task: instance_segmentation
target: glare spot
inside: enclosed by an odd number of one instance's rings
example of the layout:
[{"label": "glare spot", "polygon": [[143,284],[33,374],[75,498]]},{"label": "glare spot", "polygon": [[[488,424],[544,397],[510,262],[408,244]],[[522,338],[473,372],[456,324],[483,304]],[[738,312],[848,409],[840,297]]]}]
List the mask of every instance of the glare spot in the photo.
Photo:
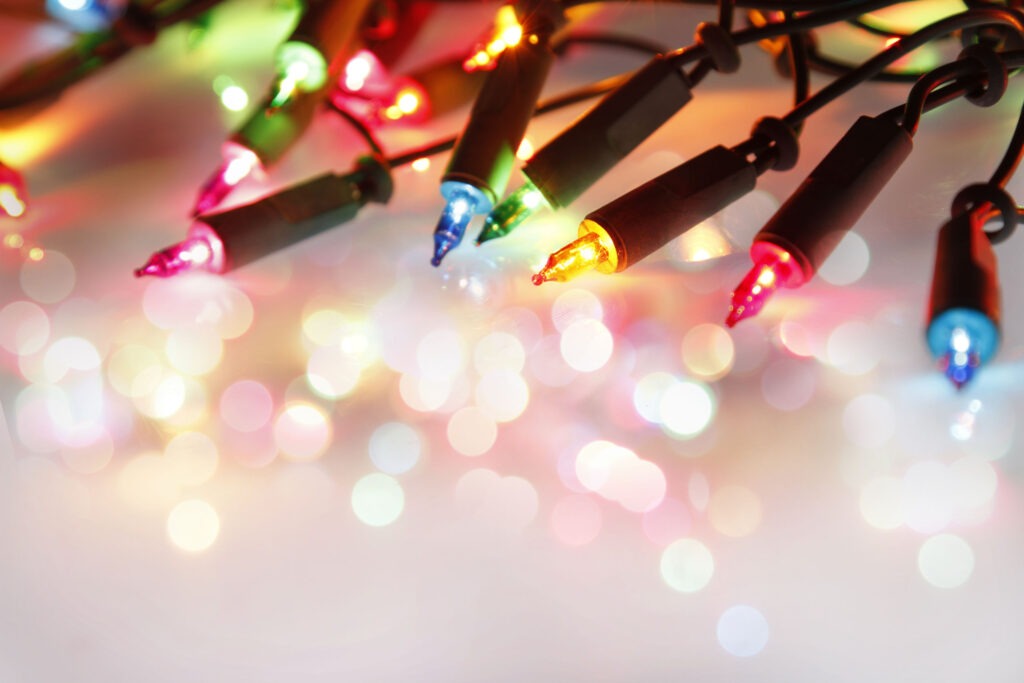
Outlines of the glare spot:
[{"label": "glare spot", "polygon": [[948,467],[942,463],[931,461],[922,461],[914,464],[904,473],[903,482],[905,521],[910,528],[921,533],[935,533],[941,531],[950,523],[953,513],[953,495],[954,487]]},{"label": "glare spot", "polygon": [[455,412],[449,420],[447,427],[447,436],[450,444],[458,452],[467,456],[477,456],[487,452],[495,444],[497,437],[497,424],[490,412],[474,406],[467,406]]},{"label": "glare spot", "polygon": [[665,548],[661,556],[660,569],[663,580],[674,590],[685,593],[697,592],[707,586],[714,574],[714,562],[711,552],[702,542],[692,538],[685,538],[675,541]]},{"label": "glare spot", "polygon": [[252,432],[260,429],[270,422],[274,407],[272,396],[263,384],[252,380],[240,380],[227,387],[221,395],[220,404],[220,415],[225,424],[236,430],[244,432]]},{"label": "glare spot", "polygon": [[563,358],[570,367],[580,372],[592,372],[604,367],[611,357],[614,346],[612,334],[601,321],[590,318],[586,318],[570,323],[562,332],[560,344],[560,350]]},{"label": "glare spot", "polygon": [[782,359],[773,363],[766,368],[762,376],[761,383],[762,394],[766,402],[778,410],[787,411],[796,411],[806,405],[816,390],[816,379],[812,367],[807,362],[788,359]]},{"label": "glare spot", "polygon": [[534,147],[532,143],[529,139],[524,137],[516,151],[516,157],[521,161],[527,161],[534,155]]},{"label": "glare spot", "polygon": [[903,484],[901,479],[893,476],[881,476],[868,481],[861,491],[859,501],[860,512],[864,519],[870,526],[882,530],[892,530],[901,526],[904,521],[903,496]]},{"label": "glare spot", "polygon": [[498,331],[490,333],[479,340],[475,346],[473,355],[474,365],[478,373],[482,375],[492,371],[505,370],[517,373],[522,371],[525,365],[526,353],[522,343],[513,334]]},{"label": "glare spot", "polygon": [[863,375],[876,367],[880,359],[881,352],[879,348],[877,336],[867,323],[855,320],[841,324],[829,335],[826,350],[829,364],[846,375]]},{"label": "glare spot", "polygon": [[671,435],[683,438],[691,438],[704,431],[713,419],[716,407],[713,394],[704,384],[693,381],[678,381],[666,389],[659,404],[658,412],[661,424]]},{"label": "glare spot", "polygon": [[399,422],[389,422],[378,427],[371,435],[368,448],[369,456],[374,465],[383,472],[393,475],[402,474],[412,469],[417,463],[421,456],[422,446],[420,437],[417,431],[409,425]]},{"label": "glare spot", "polygon": [[682,343],[682,352],[683,362],[690,372],[708,380],[718,379],[728,373],[734,361],[734,348],[732,339],[725,328],[717,324],[705,323],[692,328],[686,334]]},{"label": "glare spot", "polygon": [[248,106],[249,98],[245,89],[237,85],[230,85],[223,89],[220,94],[221,103],[227,109],[231,111],[238,112],[243,110]]},{"label": "glare spot", "polygon": [[478,382],[475,393],[476,401],[480,407],[488,411],[497,422],[508,422],[516,419],[525,411],[529,402],[529,389],[524,379],[516,372],[509,370],[497,370],[486,373]]},{"label": "glare spot", "polygon": [[891,401],[875,394],[862,394],[849,401],[843,411],[842,420],[844,430],[848,439],[853,443],[863,448],[878,448],[887,443],[896,432],[896,411]]},{"label": "glare spot", "polygon": [[973,572],[975,561],[973,550],[965,540],[952,534],[938,534],[926,540],[922,545],[918,554],[918,568],[925,581],[938,588],[956,588],[966,583]]},{"label": "glare spot", "polygon": [[596,502],[588,496],[576,494],[562,498],[553,508],[550,521],[551,529],[556,538],[561,542],[570,546],[583,546],[594,540],[600,532],[603,524],[603,518],[600,508]]},{"label": "glare spot", "polygon": [[738,657],[750,657],[759,654],[767,644],[770,633],[768,623],[762,614],[756,609],[747,605],[736,605],[726,610],[719,619],[717,626],[717,637],[720,645],[729,653]]},{"label": "glare spot", "polygon": [[414,171],[421,173],[425,172],[429,169],[431,164],[430,159],[426,157],[422,157],[412,162],[411,167]]},{"label": "glare spot", "polygon": [[36,304],[28,301],[16,301],[6,305],[0,312],[0,345],[12,354],[21,355],[29,355],[41,350],[48,340],[50,333],[50,321],[44,310]]},{"label": "glare spot", "polygon": [[983,406],[981,401],[975,400],[968,406],[968,410],[975,416],[970,436],[958,443],[960,450],[966,454],[975,455],[990,460],[1000,459],[1008,454],[1015,442],[1015,426],[1016,414],[1011,406],[1012,402],[996,401],[986,401]]},{"label": "glare spot", "polygon": [[713,491],[710,499],[707,512],[710,523],[718,532],[726,536],[737,538],[752,535],[760,525],[762,517],[762,507],[759,497],[748,488],[736,485],[728,485]]},{"label": "glare spot", "polygon": [[462,338],[454,329],[439,329],[429,333],[418,343],[416,351],[417,365],[423,376],[435,379],[446,379],[454,377],[465,368],[465,351]]},{"label": "glare spot", "polygon": [[287,404],[274,423],[274,436],[278,449],[284,454],[295,459],[304,460],[316,458],[322,454],[330,442],[332,434],[331,425],[322,411],[314,405],[301,402]]},{"label": "glare spot", "polygon": [[180,502],[174,507],[167,518],[167,533],[172,543],[178,548],[186,552],[195,553],[204,551],[211,547],[219,534],[220,522],[217,512],[209,503],[198,499],[193,499]]},{"label": "glare spot", "polygon": [[358,386],[362,371],[360,364],[350,356],[334,346],[316,348],[310,355],[307,365],[306,380],[315,393],[321,397],[333,400],[347,396]]},{"label": "glare spot", "polygon": [[22,289],[26,295],[39,302],[52,304],[60,301],[67,297],[74,289],[76,277],[75,269],[71,261],[62,253],[51,250],[45,253],[45,258],[38,260],[27,260],[22,265],[20,273],[20,281]]},{"label": "glare spot", "polygon": [[856,232],[850,231],[845,234],[832,253],[818,269],[817,275],[830,284],[840,286],[849,285],[858,281],[866,272],[870,263],[870,252],[866,242]]},{"label": "glare spot", "polygon": [[169,466],[169,470],[182,486],[196,486],[204,483],[213,477],[218,465],[219,456],[217,447],[209,437],[199,432],[184,432],[171,439],[165,447],[164,456]]},{"label": "glare spot", "polygon": [[403,490],[399,482],[389,475],[381,473],[371,473],[358,480],[353,488],[351,499],[352,509],[361,522],[369,526],[380,527],[390,525],[400,517],[406,504]]},{"label": "glare spot", "polygon": [[692,525],[692,516],[688,507],[685,503],[674,498],[666,497],[656,506],[643,514],[642,523],[643,529],[648,539],[659,545],[667,545],[673,541],[685,536],[690,532]]},{"label": "glare spot", "polygon": [[564,332],[573,323],[583,320],[592,320],[601,321],[603,317],[603,307],[599,298],[588,290],[573,288],[559,295],[552,305],[551,318],[556,329],[560,332]]},{"label": "glare spot", "polygon": [[169,333],[165,349],[168,360],[174,368],[185,374],[195,376],[204,375],[212,371],[220,362],[224,351],[221,338],[214,327],[203,325],[191,325],[174,329]]}]

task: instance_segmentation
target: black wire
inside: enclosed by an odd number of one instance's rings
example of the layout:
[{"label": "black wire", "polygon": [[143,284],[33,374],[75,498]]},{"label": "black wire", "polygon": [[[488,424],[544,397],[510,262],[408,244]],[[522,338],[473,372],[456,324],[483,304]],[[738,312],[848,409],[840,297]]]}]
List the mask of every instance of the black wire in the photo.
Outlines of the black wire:
[{"label": "black wire", "polygon": [[659,43],[644,38],[606,33],[577,32],[569,34],[554,43],[551,49],[557,54],[561,54],[567,48],[573,45],[593,45],[617,47],[643,53],[647,55],[659,55],[669,51],[668,47]]},{"label": "black wire", "polygon": [[917,48],[936,38],[957,30],[974,26],[996,23],[1007,24],[1024,34],[1024,18],[1016,11],[1000,8],[970,10],[935,22],[917,31],[880,52],[853,70],[832,81],[786,115],[782,120],[791,125],[798,123],[866,80],[883,70],[887,66]]},{"label": "black wire", "polygon": [[735,4],[734,0],[718,0],[718,25],[727,30],[731,30],[733,24]]},{"label": "black wire", "polygon": [[961,59],[941,66],[929,72],[920,78],[910,90],[907,97],[901,126],[912,136],[916,133],[929,94],[938,87],[951,81],[972,75],[977,74],[978,65],[976,61],[971,59]]},{"label": "black wire", "polygon": [[[603,95],[617,88],[627,81],[632,73],[605,79],[596,83],[580,88],[572,90],[539,103],[534,112],[534,117]],[[445,138],[416,149],[399,154],[386,160],[387,165],[392,168],[408,164],[420,158],[435,155],[452,149],[458,139],[458,135]]]},{"label": "black wire", "polygon": [[[810,78],[807,48],[807,40],[805,34],[792,34],[788,37],[787,49],[794,86],[794,106],[798,105],[810,96]],[[799,136],[802,126],[798,126],[793,129]]]},{"label": "black wire", "polygon": [[366,142],[375,155],[382,157],[386,156],[383,148],[372,131],[364,121],[347,110],[337,105],[332,98],[327,98],[327,105],[329,110],[340,116],[347,121]]},{"label": "black wire", "polygon": [[[816,46],[812,44],[807,46],[809,65],[818,72],[839,77],[856,69],[857,65],[840,62],[819,52]],[[893,72],[884,70],[871,76],[869,80],[877,82],[903,83],[907,84],[916,82],[926,72]]]}]

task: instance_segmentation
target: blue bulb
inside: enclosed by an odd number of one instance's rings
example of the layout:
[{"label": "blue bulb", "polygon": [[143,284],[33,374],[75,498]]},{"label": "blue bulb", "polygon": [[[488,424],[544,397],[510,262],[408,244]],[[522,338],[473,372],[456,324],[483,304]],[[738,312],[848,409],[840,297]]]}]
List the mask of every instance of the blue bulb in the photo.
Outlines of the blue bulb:
[{"label": "blue bulb", "polygon": [[124,11],[126,3],[122,0],[46,0],[46,8],[49,15],[78,32],[94,32],[108,28]]},{"label": "blue bulb", "polygon": [[457,181],[446,181],[442,186],[441,191],[447,202],[434,231],[434,254],[431,261],[432,265],[438,266],[446,254],[460,243],[473,216],[478,213],[487,213],[492,205],[480,189],[468,183]]},{"label": "blue bulb", "polygon": [[959,389],[971,380],[977,369],[994,355],[999,344],[1000,334],[994,322],[985,314],[975,309],[965,308],[954,308],[943,312],[934,318],[929,325],[927,332],[928,343],[933,356],[941,360],[945,374]]}]

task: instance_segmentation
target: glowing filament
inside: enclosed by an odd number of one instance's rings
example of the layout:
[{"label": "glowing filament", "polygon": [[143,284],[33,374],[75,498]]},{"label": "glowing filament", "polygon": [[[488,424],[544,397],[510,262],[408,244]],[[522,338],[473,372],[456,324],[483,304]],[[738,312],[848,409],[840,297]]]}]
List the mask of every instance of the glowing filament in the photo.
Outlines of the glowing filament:
[{"label": "glowing filament", "polygon": [[0,185],[0,209],[10,217],[17,218],[23,215],[26,210],[26,204],[22,199],[18,190],[15,186],[6,183]]},{"label": "glowing filament", "polygon": [[729,313],[725,322],[730,328],[741,320],[754,316],[761,311],[767,301],[779,286],[795,286],[801,278],[794,277],[799,271],[791,255],[783,249],[764,243],[755,243],[755,250],[759,255],[753,267],[733,292]]}]

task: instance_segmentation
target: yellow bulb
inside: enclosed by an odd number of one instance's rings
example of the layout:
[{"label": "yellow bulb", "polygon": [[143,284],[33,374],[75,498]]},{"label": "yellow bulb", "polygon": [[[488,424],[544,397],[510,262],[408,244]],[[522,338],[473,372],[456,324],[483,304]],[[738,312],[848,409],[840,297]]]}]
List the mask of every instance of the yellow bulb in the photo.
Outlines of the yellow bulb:
[{"label": "yellow bulb", "polygon": [[415,112],[419,109],[420,103],[420,98],[416,93],[410,90],[403,90],[399,92],[395,103],[400,112],[407,115]]},{"label": "yellow bulb", "polygon": [[554,280],[564,282],[571,280],[587,271],[596,269],[600,272],[609,273],[617,270],[618,261],[615,246],[607,232],[597,224],[586,219],[580,227],[581,236],[574,241],[551,254],[544,267],[532,277],[534,284],[538,285],[546,281]]}]

